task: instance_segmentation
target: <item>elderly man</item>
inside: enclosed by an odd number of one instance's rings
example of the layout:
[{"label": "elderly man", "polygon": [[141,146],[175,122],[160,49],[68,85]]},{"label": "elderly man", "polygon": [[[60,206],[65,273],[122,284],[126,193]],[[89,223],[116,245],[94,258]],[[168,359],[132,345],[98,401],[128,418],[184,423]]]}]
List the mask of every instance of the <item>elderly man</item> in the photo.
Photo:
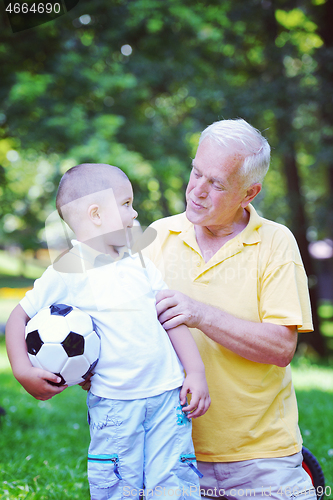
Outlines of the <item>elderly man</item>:
[{"label": "elderly man", "polygon": [[260,217],[250,203],[258,194],[269,165],[270,148],[265,138],[244,120],[222,120],[211,125],[202,133],[186,192],[186,213],[159,220],[153,224],[159,236],[149,248],[149,257],[162,269],[170,290],[159,292],[157,308],[160,321],[166,329],[185,323],[191,329],[204,361],[212,402],[207,414],[194,421],[193,434],[199,470],[204,474],[201,484],[202,494],[209,497],[243,498],[249,496],[266,496],[280,500],[293,497],[304,499],[316,498],[310,479],[302,468],[302,441],[298,426],[297,402],[291,380],[290,362],[295,352],[298,332],[312,331],[311,315],[306,276],[294,237],[286,227]]}]

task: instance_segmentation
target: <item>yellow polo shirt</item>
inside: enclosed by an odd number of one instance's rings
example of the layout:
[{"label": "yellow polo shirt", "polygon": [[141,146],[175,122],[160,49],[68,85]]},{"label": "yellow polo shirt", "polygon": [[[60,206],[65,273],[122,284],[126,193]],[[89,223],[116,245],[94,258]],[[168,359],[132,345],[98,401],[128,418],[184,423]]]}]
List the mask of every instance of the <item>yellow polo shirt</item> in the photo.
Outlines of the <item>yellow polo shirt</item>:
[{"label": "yellow polo shirt", "polygon": [[[185,213],[159,220],[152,225],[158,232],[158,238],[148,247],[147,254],[161,271],[169,288],[178,290],[197,300],[219,308],[239,318],[256,322],[266,322],[282,325],[297,325],[299,332],[313,331],[307,280],[297,245],[292,234],[286,227],[260,217],[251,205],[247,208],[250,213],[249,223],[243,231],[227,243],[205,264],[196,240],[193,224],[187,220]],[[198,346],[205,366],[212,403],[207,413],[193,422],[193,436],[197,459],[201,461],[218,462],[243,460],[291,455],[301,450],[302,442],[298,426],[297,404],[289,366],[285,368],[248,361],[212,340],[199,330],[191,329]]]}]

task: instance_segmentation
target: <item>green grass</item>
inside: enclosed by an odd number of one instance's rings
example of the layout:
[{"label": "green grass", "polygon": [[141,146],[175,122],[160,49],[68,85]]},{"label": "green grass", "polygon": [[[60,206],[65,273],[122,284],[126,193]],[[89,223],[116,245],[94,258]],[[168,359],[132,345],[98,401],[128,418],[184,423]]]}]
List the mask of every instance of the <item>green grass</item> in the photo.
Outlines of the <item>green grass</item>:
[{"label": "green grass", "polygon": [[0,425],[0,500],[7,500],[67,500],[90,500],[86,471],[86,459],[89,440],[89,431],[86,419],[85,393],[79,386],[71,387],[51,400],[45,402],[37,401],[24,391],[11,374],[4,350],[4,338],[0,336],[0,371],[1,383],[0,404],[7,412]]},{"label": "green grass", "polygon": [[[86,459],[89,442],[89,433],[86,416],[85,394],[80,387],[71,387],[47,402],[37,401],[25,392],[12,375],[5,352],[4,337],[0,337],[0,371],[1,383],[0,404],[7,412],[0,425],[0,500],[90,500],[86,472]],[[304,357],[294,359],[292,368],[299,408],[301,430],[304,440],[304,445],[312,451],[319,461],[325,474],[326,484],[333,489],[333,428],[332,424],[333,406],[333,366],[327,362],[314,364]]]},{"label": "green grass", "polygon": [[299,424],[303,438],[304,446],[308,448],[314,454],[321,465],[325,476],[326,485],[331,487],[332,491],[331,499],[333,496],[333,428],[332,424],[333,414],[333,367],[332,363],[323,361],[313,364],[305,358],[298,358],[296,357],[292,363],[292,375],[297,397],[299,412]]}]

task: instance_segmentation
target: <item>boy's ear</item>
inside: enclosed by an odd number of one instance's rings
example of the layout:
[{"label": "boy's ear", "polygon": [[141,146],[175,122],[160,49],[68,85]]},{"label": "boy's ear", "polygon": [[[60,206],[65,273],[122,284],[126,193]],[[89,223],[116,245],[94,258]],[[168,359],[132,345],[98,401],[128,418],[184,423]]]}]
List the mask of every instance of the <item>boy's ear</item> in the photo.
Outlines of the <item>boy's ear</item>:
[{"label": "boy's ear", "polygon": [[95,225],[100,226],[102,221],[101,222],[100,212],[100,208],[97,204],[93,204],[88,207],[88,216],[89,218]]}]

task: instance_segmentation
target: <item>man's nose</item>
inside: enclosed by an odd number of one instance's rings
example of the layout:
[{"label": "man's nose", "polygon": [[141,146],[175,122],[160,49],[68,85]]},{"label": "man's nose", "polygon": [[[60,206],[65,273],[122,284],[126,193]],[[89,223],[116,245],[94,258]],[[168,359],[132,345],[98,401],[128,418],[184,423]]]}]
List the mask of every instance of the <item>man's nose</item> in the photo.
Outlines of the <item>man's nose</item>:
[{"label": "man's nose", "polygon": [[209,188],[209,184],[205,178],[201,177],[198,179],[196,179],[195,186],[193,190],[195,195],[196,196],[202,198],[206,197],[208,193]]}]

